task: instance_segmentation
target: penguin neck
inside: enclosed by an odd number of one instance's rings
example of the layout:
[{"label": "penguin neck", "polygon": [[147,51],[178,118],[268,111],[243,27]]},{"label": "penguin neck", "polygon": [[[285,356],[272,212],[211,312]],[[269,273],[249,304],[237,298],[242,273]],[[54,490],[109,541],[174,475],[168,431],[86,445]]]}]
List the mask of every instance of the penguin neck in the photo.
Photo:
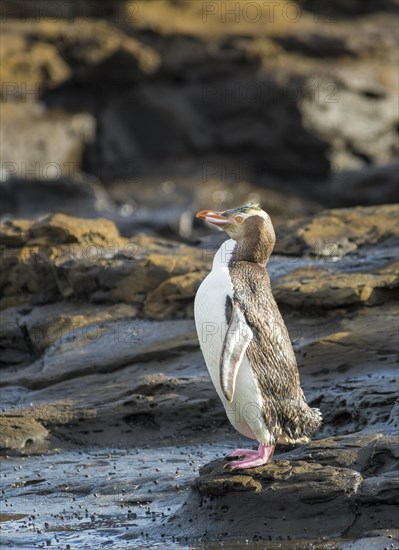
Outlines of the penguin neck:
[{"label": "penguin neck", "polygon": [[229,240],[224,241],[216,253],[214,257],[213,264],[213,269],[228,269],[229,266],[233,258],[234,251],[237,245],[236,241],[232,239],[227,239]]},{"label": "penguin neck", "polygon": [[262,220],[262,223],[253,223],[249,226],[248,230],[243,238],[238,239],[231,258],[233,262],[243,261],[258,264],[265,267],[272,253],[275,243],[275,235],[273,227],[270,220]]}]

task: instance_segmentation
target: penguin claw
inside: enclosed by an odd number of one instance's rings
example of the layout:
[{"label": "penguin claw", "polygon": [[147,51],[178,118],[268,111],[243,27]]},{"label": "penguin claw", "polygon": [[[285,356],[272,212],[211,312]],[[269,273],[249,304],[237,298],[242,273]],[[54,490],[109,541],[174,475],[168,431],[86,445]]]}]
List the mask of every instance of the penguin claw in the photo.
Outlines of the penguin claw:
[{"label": "penguin claw", "polygon": [[[230,461],[223,467],[231,470],[251,468],[259,466],[264,465],[271,461],[273,456],[275,445],[268,445],[260,444],[257,451],[244,450],[246,455],[243,460]],[[242,453],[243,449],[236,449],[232,454],[232,455],[236,452],[240,453],[234,456],[243,456]]]},{"label": "penguin claw", "polygon": [[230,454],[226,455],[226,458],[234,458],[243,457],[245,458],[257,455],[258,451],[257,450],[243,449],[237,448],[239,449],[236,449],[232,452]]}]

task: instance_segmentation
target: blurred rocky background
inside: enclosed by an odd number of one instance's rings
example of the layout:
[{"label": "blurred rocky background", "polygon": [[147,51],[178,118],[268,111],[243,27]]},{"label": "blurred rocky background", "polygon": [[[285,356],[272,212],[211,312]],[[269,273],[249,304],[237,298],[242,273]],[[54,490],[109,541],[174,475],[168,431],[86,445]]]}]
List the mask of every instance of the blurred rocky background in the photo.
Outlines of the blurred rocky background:
[{"label": "blurred rocky background", "polygon": [[248,199],[264,203],[276,221],[329,207],[387,203],[397,200],[398,108],[397,1],[356,1],[198,2],[180,0],[51,2],[3,1],[1,51],[2,108],[1,173],[4,185],[3,215],[33,216],[58,210],[93,217],[100,215],[113,219],[127,237],[137,228],[186,238],[192,236],[191,213],[202,206],[222,208]]},{"label": "blurred rocky background", "polygon": [[[394,548],[397,541],[394,507],[399,492],[397,320],[398,256],[398,0],[199,1],[195,0],[100,1],[92,0],[4,0],[1,4],[0,244],[1,248],[1,448],[3,455],[4,535],[9,546],[95,547],[104,543],[139,548],[229,540],[233,546],[249,539],[254,549],[266,539],[271,548],[303,548]],[[322,410],[325,423],[312,445],[296,450],[278,449],[275,465],[236,476],[224,472],[222,457],[241,438],[229,425],[206,372],[193,326],[193,298],[224,235],[194,220],[195,211],[205,208],[223,209],[249,202],[260,202],[276,225],[277,245],[269,266],[274,292],[290,332],[308,401]]]}]

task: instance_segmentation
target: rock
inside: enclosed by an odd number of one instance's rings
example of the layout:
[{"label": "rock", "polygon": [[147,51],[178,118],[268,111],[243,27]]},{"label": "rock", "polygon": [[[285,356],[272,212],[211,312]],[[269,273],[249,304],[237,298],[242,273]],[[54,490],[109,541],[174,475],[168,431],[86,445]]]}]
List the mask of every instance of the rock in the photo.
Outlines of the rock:
[{"label": "rock", "polygon": [[4,247],[15,248],[24,246],[27,241],[29,237],[29,230],[31,226],[31,222],[27,220],[9,219],[3,223],[0,227],[0,246]]},{"label": "rock", "polygon": [[4,368],[16,365],[27,365],[39,357],[49,348],[60,340],[73,341],[82,331],[88,333],[98,331],[98,337],[105,325],[115,322],[117,327],[120,321],[126,319],[133,319],[137,314],[137,308],[125,304],[109,305],[96,305],[61,302],[32,308],[22,307],[12,307],[2,311],[2,318],[0,344],[2,351],[2,360]]},{"label": "rock", "polygon": [[[288,489],[288,493],[295,493],[297,502],[311,502],[315,504],[320,501],[333,500],[341,493],[350,495],[356,491],[361,481],[360,475],[345,469],[311,463],[299,460],[292,464],[286,460],[276,461],[266,467],[259,467],[240,473],[230,473],[223,467],[227,464],[219,465],[214,464],[209,474],[200,474],[198,481],[198,486],[200,493],[208,495],[225,495],[232,492],[240,491],[261,492],[265,488],[273,493],[277,509],[279,504],[279,495],[274,492],[283,487]],[[286,483],[289,479],[288,488]]]},{"label": "rock", "polygon": [[[279,304],[291,305],[297,308],[333,308],[354,305],[372,305],[394,299],[399,285],[398,266],[397,261],[390,261],[382,268],[368,272],[354,272],[350,270],[337,273],[335,269],[317,268],[299,268],[292,271],[286,276],[278,279],[273,288],[275,297]],[[368,269],[372,266],[363,266]]]},{"label": "rock", "polygon": [[160,284],[154,291],[149,293],[144,304],[144,313],[147,317],[155,319],[160,319],[174,315],[178,315],[183,310],[187,311],[186,315],[193,318],[193,299],[201,283],[209,272],[196,272],[172,277]]},{"label": "rock", "polygon": [[[316,14],[311,3],[280,2],[279,6],[268,6],[256,1],[251,8],[258,21],[251,21],[249,11],[231,1],[219,7],[176,4],[171,1],[145,3],[125,2],[113,7],[87,3],[75,7],[70,3],[46,6],[50,14],[58,10],[64,21],[48,16],[41,2],[34,6],[34,17],[17,20],[6,19],[3,26],[8,42],[1,68],[9,85],[3,88],[7,111],[12,103],[41,101],[49,107],[96,117],[97,127],[94,146],[85,152],[84,169],[103,179],[120,178],[122,168],[125,177],[160,175],[165,178],[200,174],[208,161],[224,165],[233,159],[242,167],[250,166],[254,174],[253,182],[274,180],[273,189],[290,189],[333,206],[357,202],[344,187],[334,185],[335,173],[375,164],[390,163],[397,157],[396,70],[396,27],[389,10],[359,8],[355,32],[350,18],[331,16],[322,9]],[[6,162],[17,162],[12,152],[17,149],[19,159],[32,159],[32,151],[48,162],[34,137],[18,144],[7,134],[3,140],[7,146]],[[34,116],[30,122],[42,129],[40,139],[51,153],[45,119],[40,124]],[[67,138],[60,130],[55,141],[64,144],[53,155],[65,151]],[[387,194],[378,198],[379,202],[392,201],[392,189],[390,185]],[[93,19],[92,13],[103,13],[109,20]],[[364,203],[370,203],[375,191],[366,193]],[[260,30],[265,24],[270,29],[267,38]],[[24,134],[28,132],[27,126],[20,125]]]},{"label": "rock", "polygon": [[377,476],[396,469],[396,460],[399,450],[399,441],[397,436],[384,436],[378,433],[365,433],[361,434],[352,434],[348,436],[334,437],[311,441],[308,445],[300,447],[290,452],[288,456],[292,457],[296,460],[305,460],[309,459],[314,462],[324,465],[329,465],[336,467],[346,468],[357,471],[364,477]]},{"label": "rock", "polygon": [[119,5],[114,6],[102,3],[97,0],[82,0],[78,5],[72,0],[56,0],[49,5],[46,0],[38,0],[34,5],[28,0],[15,0],[4,5],[2,15],[8,18],[34,18],[45,17],[51,20],[58,18],[72,19],[76,17],[83,16],[92,19],[100,17],[114,17],[118,15],[119,11]]},{"label": "rock", "polygon": [[[133,89],[115,97],[103,112],[100,121],[100,126],[108,129],[100,138],[99,146],[101,154],[100,169],[105,176],[117,174],[120,166],[130,167],[130,172],[126,176],[140,175],[153,172],[153,162],[165,164],[174,154],[185,158],[189,155],[192,148],[191,141],[195,140],[195,136],[203,142],[209,139],[210,132],[205,121],[201,121],[200,116],[193,106],[185,98],[181,91],[174,91],[169,88],[163,89],[161,84],[156,88],[152,85]],[[193,125],[196,130],[195,134],[190,130]]]},{"label": "rock", "polygon": [[[124,246],[118,251],[113,250],[107,259],[108,250],[104,249],[102,261],[95,260],[91,262],[84,259],[71,263],[61,262],[57,271],[57,277],[65,297],[75,296],[80,298],[91,296],[91,300],[98,303],[106,301],[144,305],[147,295],[152,292],[165,281],[177,275],[183,276],[177,281],[181,286],[185,286],[183,274],[190,278],[192,272],[203,271],[204,262],[200,251],[188,246],[144,236],[138,236],[125,242]],[[176,293],[176,284],[168,287],[169,292]],[[191,296],[194,297],[195,288],[191,285]]]},{"label": "rock", "polygon": [[[121,180],[105,186],[94,176],[86,173],[80,174],[75,173],[72,179],[62,178],[51,180],[41,180],[13,178],[1,184],[1,190],[4,197],[0,206],[0,213],[4,220],[14,217],[33,219],[55,212],[67,214],[74,217],[91,218],[103,217],[109,219],[115,223],[122,235],[129,237],[139,231],[173,238],[192,237],[192,221],[198,192],[189,184],[178,185],[171,181],[137,180],[131,181]],[[302,213],[309,213],[309,209],[302,210],[302,206],[299,200],[296,204]],[[154,196],[154,187],[158,190]]]},{"label": "rock", "polygon": [[[159,439],[173,433],[178,422],[180,431],[188,434],[193,430],[205,430],[211,425],[213,430],[220,426],[234,437],[234,431],[227,423],[222,407],[207,377],[192,322],[182,321],[150,323],[136,318],[136,312],[127,306],[94,306],[70,304],[36,307],[31,311],[10,309],[4,312],[2,355],[7,364],[2,368],[3,402],[12,408],[14,402],[19,410],[51,423],[51,432],[76,434],[64,424],[71,418],[85,425],[95,439],[95,427],[101,424],[104,431],[116,421],[123,426],[128,423],[133,434]],[[397,418],[395,414],[396,386],[396,358],[393,348],[397,336],[394,328],[395,306],[364,308],[345,321],[343,309],[319,318],[312,312],[290,316],[285,315],[295,346],[304,390],[312,406],[319,406],[323,412],[324,422],[320,435],[328,436],[358,431],[366,428],[391,433],[397,432]],[[338,456],[336,465],[349,468],[350,458],[343,462],[344,452],[331,447],[330,455]],[[378,327],[372,332],[365,330],[371,326]]]},{"label": "rock", "polygon": [[335,173],[330,180],[328,190],[323,190],[331,193],[331,200],[339,207],[338,201],[343,206],[370,205],[380,204],[384,202],[394,203],[398,201],[398,181],[399,165],[396,163],[390,163],[367,166],[360,170],[349,170]]},{"label": "rock", "polygon": [[[5,84],[2,88],[3,106],[2,148],[1,165],[2,178],[15,177],[22,179],[53,180],[63,177],[71,178],[82,170],[82,157],[90,159],[96,149],[90,147],[94,142],[96,126],[95,114],[97,102],[101,102],[100,88],[114,87],[118,90],[124,86],[134,84],[141,75],[154,73],[159,65],[159,55],[150,47],[118,30],[116,26],[101,20],[88,22],[86,17],[78,17],[73,21],[41,20],[39,16],[34,22],[6,21],[5,26],[10,46],[6,49],[1,66]],[[58,93],[64,97],[64,90],[69,91],[75,87],[77,91],[72,94],[71,102],[53,100]],[[97,90],[85,95],[85,87],[97,81]],[[87,99],[83,103],[76,100],[79,92]],[[47,104],[52,107],[46,110],[42,98],[48,96]],[[100,164],[101,155],[95,162]],[[35,6],[40,13],[40,6]]]},{"label": "rock", "polygon": [[210,468],[210,473],[201,475],[197,482],[200,492],[207,495],[220,496],[232,491],[232,492],[253,491],[258,493],[262,491],[262,483],[250,476],[242,475],[240,474],[227,476],[222,474],[224,473],[223,466],[219,466],[218,469],[220,476],[214,475],[214,470]]},{"label": "rock", "polygon": [[[116,245],[120,238],[118,230],[112,222],[108,220],[99,218],[94,220],[78,219],[62,214],[52,214],[33,223],[30,228],[29,235],[29,240],[23,244],[26,246],[57,245],[68,244],[112,245]],[[1,242],[1,233],[0,235],[0,244]]]},{"label": "rock", "polygon": [[[365,164],[384,163],[394,160],[397,149],[397,140],[395,136],[395,127],[397,123],[395,108],[396,83],[392,80],[388,86],[383,82],[387,75],[381,76],[373,69],[367,70],[358,66],[356,71],[343,69],[336,71],[335,76],[326,74],[317,78],[317,93],[323,90],[324,100],[316,99],[312,89],[314,74],[305,86],[305,90],[312,90],[309,94],[305,94],[301,102],[301,109],[306,120],[307,128],[320,139],[331,142],[332,146],[330,157],[333,167],[337,171],[348,169],[362,168]],[[368,84],[376,81],[377,91]],[[366,120],[366,112],[373,114]],[[388,197],[384,197],[383,201],[388,202]],[[373,109],[369,111],[372,103]]]},{"label": "rock", "polygon": [[[296,105],[286,95],[283,88],[267,78],[257,83],[260,89],[273,89],[272,97],[263,97],[254,108],[253,98],[240,90],[248,87],[248,81],[237,82],[233,66],[231,70],[233,76],[212,81],[209,85],[209,91],[205,84],[192,85],[183,91],[173,83],[165,85],[152,81],[114,97],[100,119],[100,128],[107,128],[99,137],[101,156],[98,160],[98,168],[92,167],[95,174],[102,173],[108,176],[115,172],[121,164],[131,167],[131,174],[150,175],[168,174],[170,178],[181,175],[181,171],[173,166],[173,155],[182,158],[192,174],[202,173],[205,163],[221,166],[228,164],[231,157],[245,170],[246,166],[254,167],[255,174],[292,178],[302,165],[303,178],[314,179],[328,177],[329,164],[326,158],[327,144],[310,134],[303,126],[300,113]],[[224,96],[229,89],[238,89],[238,97],[231,102],[225,102]],[[148,121],[158,137],[155,141],[148,129]],[[292,133],[284,133],[283,128],[289,124]],[[317,164],[309,158],[311,150],[317,160]],[[208,60],[206,50],[204,64],[215,60]],[[218,127],[214,127],[214,120],[219,120]],[[284,149],[284,157],[278,154]],[[163,93],[158,94],[159,87]],[[299,134],[300,138],[293,138]]]},{"label": "rock", "polygon": [[0,278],[1,301],[0,299],[1,309],[16,305],[25,305],[47,303],[54,302],[61,299],[62,295],[56,281],[52,261],[54,257],[58,254],[57,249],[51,248],[40,249],[36,247],[27,247],[19,249],[8,249],[2,250],[1,264],[3,269]]},{"label": "rock", "polygon": [[117,206],[97,179],[87,174],[78,174],[74,173],[72,178],[67,177],[50,180],[38,180],[27,178],[12,178],[1,184],[1,189],[4,196],[0,209],[3,220],[9,220],[10,215],[20,218],[34,219],[40,216],[47,216],[53,212],[64,213],[76,217],[95,218],[100,216],[118,220],[118,210]]},{"label": "rock", "polygon": [[397,239],[399,234],[397,222],[398,210],[398,205],[384,205],[376,206],[329,210],[322,211],[311,218],[289,221],[280,225],[276,229],[277,237],[275,252],[280,254],[297,255],[307,254],[318,257],[334,257],[352,253],[364,247],[379,244],[388,239]]},{"label": "rock", "polygon": [[[125,303],[147,307],[147,314],[156,318],[169,316],[178,312],[181,316],[192,315],[192,307],[187,307],[192,300],[205,267],[209,265],[209,260],[205,260],[201,251],[186,245],[142,235],[138,235],[130,240],[121,237],[113,223],[108,220],[84,220],[57,213],[30,224],[5,222],[0,230],[0,241],[5,246],[2,256],[4,269],[1,284],[3,290],[2,307],[8,307],[20,304],[44,304],[63,299],[83,299],[98,303]],[[173,280],[158,291],[158,287],[169,280]],[[21,244],[20,248],[9,248],[10,245]],[[153,294],[145,306],[148,294]],[[154,300],[160,300],[164,301],[154,305]]]},{"label": "rock", "polygon": [[[1,338],[2,358],[2,405],[8,414],[19,414],[45,423],[52,435],[77,441],[78,433],[82,433],[87,443],[89,436],[93,443],[101,443],[102,433],[116,424],[126,431],[126,438],[132,442],[142,437],[150,441],[173,437],[178,424],[181,437],[192,435],[205,429],[205,423],[215,428],[226,421],[207,378],[201,368],[202,357],[199,351],[193,321],[153,322],[137,318],[135,309],[126,305],[108,306],[95,306],[63,303],[36,307],[32,310],[12,308],[4,312]],[[117,443],[120,433],[112,428]]]},{"label": "rock", "polygon": [[46,110],[34,104],[28,104],[18,105],[14,103],[8,103],[2,109],[3,113],[1,163],[1,179],[16,178],[23,180],[56,180],[63,177],[71,178],[82,169],[82,159],[86,146],[93,142],[95,130],[95,121],[89,113],[69,114],[60,110]]},{"label": "rock", "polygon": [[68,56],[75,70],[72,77],[72,84],[87,85],[91,87],[94,81],[100,81],[100,87],[114,86],[118,88],[121,84],[133,84],[139,79],[146,75],[150,75],[156,72],[160,64],[160,59],[158,54],[154,49],[122,31],[115,25],[103,20],[93,21],[88,25],[84,18],[77,18],[74,22],[57,22],[52,25],[39,25],[38,32],[40,40],[55,40],[63,55]]},{"label": "rock", "polygon": [[[68,79],[71,75],[70,68],[61,55],[55,45],[36,41],[32,44],[28,33],[23,31],[27,28],[20,24],[14,25],[9,22],[3,27],[4,37],[4,46],[1,50],[0,59],[0,72],[2,83],[1,93],[3,105],[2,107],[3,113],[7,113],[8,109],[4,104],[9,102],[36,103],[45,90],[58,85]],[[3,10],[6,6],[2,5],[2,15],[4,15]]]},{"label": "rock", "polygon": [[321,311],[313,308],[305,309],[294,312],[292,306],[282,309],[293,342],[302,381],[308,401],[315,407],[322,409],[324,422],[318,435],[326,437],[339,434],[343,435],[371,428],[378,432],[396,434],[399,422],[395,418],[396,402],[397,366],[395,318],[396,302],[389,302],[379,306],[354,308],[339,308]]},{"label": "rock", "polygon": [[[277,226],[276,253],[288,255],[285,273],[274,274],[273,256],[270,268],[272,274],[274,295],[281,306],[288,305],[298,308],[335,308],[353,305],[375,305],[393,300],[398,283],[395,248],[398,235],[396,205],[385,205],[378,207],[361,207],[350,209],[325,210],[310,218],[306,218],[284,223]],[[304,254],[314,259],[310,261],[297,258],[296,254]]]},{"label": "rock", "polygon": [[[29,224],[22,222],[15,224],[8,222],[3,223],[0,230],[0,242],[4,247],[2,255],[2,264],[8,268],[3,273],[1,284],[4,290],[3,303],[7,306],[22,303],[29,296],[34,303],[47,303],[62,298],[62,288],[58,285],[54,268],[54,262],[65,255],[73,258],[75,253],[88,258],[92,255],[101,254],[105,247],[117,249],[120,244],[119,234],[112,222],[105,220],[79,220],[60,214],[54,214],[43,219]],[[21,244],[21,248],[7,248],[15,243]]]},{"label": "rock", "polygon": [[35,6],[35,16],[32,20],[18,21],[11,19],[5,20],[4,31],[7,36],[7,46],[2,53],[2,75],[7,86],[2,87],[2,98],[7,102],[38,102],[46,93],[51,92],[62,85],[69,86],[78,82],[84,85],[92,79],[101,79],[108,75],[108,83],[133,82],[142,74],[150,74],[156,70],[160,62],[158,54],[150,47],[119,30],[116,25],[100,19],[94,20],[81,5],[75,10],[71,9],[72,20],[60,20],[46,13],[52,9],[47,4],[43,7]]},{"label": "rock", "polygon": [[0,437],[0,450],[20,450],[26,452],[31,452],[39,446],[44,444],[49,432],[35,419],[22,416],[12,416],[0,415],[0,424],[1,428]]},{"label": "rock", "polygon": [[[350,436],[312,442],[309,446],[276,456],[275,460],[267,465],[246,470],[231,472],[223,468],[228,461],[214,461],[202,468],[196,484],[199,494],[189,495],[184,505],[172,518],[172,529],[178,523],[193,538],[201,533],[207,541],[217,540],[223,535],[224,541],[255,537],[259,540],[287,537],[301,539],[324,536],[352,536],[361,531],[369,521],[367,529],[392,528],[395,523],[391,501],[398,496],[399,484],[396,456],[399,451],[399,438],[374,435]],[[389,476],[375,465],[385,463],[387,469],[393,468]],[[245,514],[245,523],[236,520]],[[315,514],[323,520],[315,522]]]},{"label": "rock", "polygon": [[378,14],[379,12],[386,13],[396,13],[398,4],[396,0],[383,0],[380,2],[372,2],[364,3],[357,0],[338,0],[330,5],[319,4],[318,0],[298,0],[299,5],[313,12],[319,16],[323,15],[329,18],[356,18],[365,14],[372,13]]},{"label": "rock", "polygon": [[66,327],[66,334],[56,338],[52,345],[36,360],[18,374],[12,368],[8,373],[3,371],[2,380],[2,385],[15,385],[38,389],[79,376],[105,372],[112,372],[135,362],[166,357],[168,353],[177,348],[196,348],[197,344],[192,325],[190,331],[184,330],[187,326],[187,321],[172,321],[167,326],[159,322],[153,322],[130,318],[117,318],[110,321],[91,322],[83,319],[81,326],[74,327],[70,330]]},{"label": "rock", "polygon": [[[171,135],[175,133],[182,109],[187,113],[179,135],[201,136],[194,144],[194,150],[227,151],[242,164],[255,166],[258,172],[284,176],[297,181],[299,172],[315,179],[325,177],[327,157],[334,171],[340,171],[373,163],[393,160],[397,153],[396,133],[397,119],[394,104],[397,93],[394,25],[387,6],[365,10],[355,4],[350,11],[364,14],[357,21],[357,31],[353,32],[352,22],[343,17],[339,9],[316,6],[308,2],[292,3],[282,2],[274,9],[265,9],[260,1],[252,6],[258,25],[251,25],[244,8],[240,9],[232,2],[213,9],[210,5],[203,11],[193,5],[176,6],[172,1],[143,5],[133,27],[156,33],[162,58],[163,77],[180,75],[179,87],[162,79],[163,94],[160,101],[165,109],[174,114]],[[379,21],[385,20],[386,34],[382,36],[375,21],[375,10]],[[193,82],[199,82],[202,87],[202,97],[196,96]],[[259,33],[263,23],[270,30],[267,39]],[[209,42],[209,33],[212,37],[213,49],[205,48],[204,35]],[[201,106],[201,117],[192,112],[192,104]],[[251,160],[242,152],[248,146],[253,153]],[[308,154],[312,149],[319,158],[308,161]],[[211,134],[212,120],[217,120],[217,128]],[[176,104],[176,96],[181,96],[180,109]],[[366,112],[374,112],[371,124]],[[177,150],[181,150],[181,139],[177,139]],[[183,21],[179,17],[182,9],[184,13]],[[323,184],[320,198],[327,186]],[[302,159],[301,171],[296,170]],[[195,24],[202,19],[204,25]],[[132,13],[136,6],[133,1]]]}]

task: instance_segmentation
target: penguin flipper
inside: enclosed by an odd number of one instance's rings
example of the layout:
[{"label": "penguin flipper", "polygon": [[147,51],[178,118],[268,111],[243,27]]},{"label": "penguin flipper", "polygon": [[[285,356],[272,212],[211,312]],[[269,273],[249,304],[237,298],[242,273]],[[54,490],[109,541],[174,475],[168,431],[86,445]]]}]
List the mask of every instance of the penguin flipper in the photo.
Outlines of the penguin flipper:
[{"label": "penguin flipper", "polygon": [[232,311],[230,320],[223,344],[220,362],[220,376],[221,388],[228,402],[232,401],[234,395],[236,379],[239,367],[249,344],[253,338],[253,332],[248,324],[244,315],[238,304],[233,302],[232,305]]}]

